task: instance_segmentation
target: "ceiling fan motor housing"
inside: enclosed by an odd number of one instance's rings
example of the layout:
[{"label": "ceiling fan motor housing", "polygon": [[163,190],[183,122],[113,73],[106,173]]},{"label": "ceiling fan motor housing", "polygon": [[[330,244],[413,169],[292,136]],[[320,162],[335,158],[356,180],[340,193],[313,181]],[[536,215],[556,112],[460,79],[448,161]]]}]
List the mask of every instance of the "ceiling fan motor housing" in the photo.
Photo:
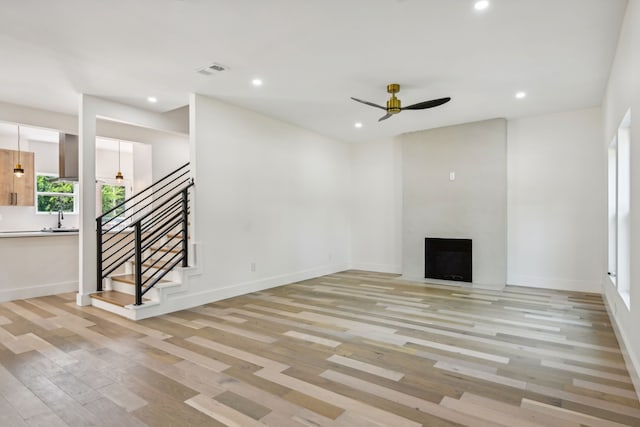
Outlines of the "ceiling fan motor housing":
[{"label": "ceiling fan motor housing", "polygon": [[396,95],[393,95],[387,102],[387,112],[391,114],[395,114],[400,112],[401,110],[401,101],[394,96]]},{"label": "ceiling fan motor housing", "polygon": [[401,102],[394,94],[400,91],[400,84],[388,84],[387,87],[387,92],[393,95],[391,97],[387,102],[387,112],[390,114],[395,114],[401,112]]}]

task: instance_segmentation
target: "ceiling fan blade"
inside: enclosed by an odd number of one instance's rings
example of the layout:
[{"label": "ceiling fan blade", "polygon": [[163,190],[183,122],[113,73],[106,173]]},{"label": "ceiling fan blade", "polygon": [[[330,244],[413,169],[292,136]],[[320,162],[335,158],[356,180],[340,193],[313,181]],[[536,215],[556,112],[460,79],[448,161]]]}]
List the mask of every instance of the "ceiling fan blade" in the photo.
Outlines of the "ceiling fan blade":
[{"label": "ceiling fan blade", "polygon": [[352,100],[365,104],[371,106],[386,110],[386,107],[381,106],[370,102],[351,97]]},{"label": "ceiling fan blade", "polygon": [[446,103],[452,99],[449,97],[437,99],[422,102],[411,105],[401,108],[401,110],[418,110],[436,107]]},{"label": "ceiling fan blade", "polygon": [[387,114],[379,119],[378,120],[379,122],[387,119],[391,117],[393,115],[388,113]]}]

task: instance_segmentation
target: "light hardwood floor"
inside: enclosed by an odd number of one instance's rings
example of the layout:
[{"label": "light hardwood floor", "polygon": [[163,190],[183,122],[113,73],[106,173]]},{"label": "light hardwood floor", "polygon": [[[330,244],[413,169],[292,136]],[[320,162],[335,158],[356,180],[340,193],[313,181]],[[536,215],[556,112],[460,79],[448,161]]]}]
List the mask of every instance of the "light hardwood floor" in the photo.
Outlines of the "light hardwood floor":
[{"label": "light hardwood floor", "polygon": [[259,426],[479,426],[640,426],[640,407],[600,295],[511,287],[499,292],[403,282],[393,275],[348,271],[231,299],[135,323],[94,308],[76,306],[72,293],[0,304],[0,426]]}]

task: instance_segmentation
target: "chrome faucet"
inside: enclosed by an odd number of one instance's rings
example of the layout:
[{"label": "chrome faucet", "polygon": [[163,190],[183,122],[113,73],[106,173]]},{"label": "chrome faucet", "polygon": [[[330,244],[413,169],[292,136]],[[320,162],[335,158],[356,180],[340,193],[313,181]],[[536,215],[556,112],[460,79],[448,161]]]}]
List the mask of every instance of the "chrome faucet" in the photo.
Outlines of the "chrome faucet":
[{"label": "chrome faucet", "polygon": [[59,209],[58,213],[57,228],[61,228],[62,226],[62,220],[64,220],[63,210],[61,209]]}]

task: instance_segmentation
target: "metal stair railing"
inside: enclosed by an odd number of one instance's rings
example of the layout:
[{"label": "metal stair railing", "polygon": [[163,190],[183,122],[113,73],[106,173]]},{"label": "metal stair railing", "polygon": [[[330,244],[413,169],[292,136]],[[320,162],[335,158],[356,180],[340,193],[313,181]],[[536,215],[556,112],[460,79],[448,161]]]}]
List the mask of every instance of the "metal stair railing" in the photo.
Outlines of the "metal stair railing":
[{"label": "metal stair railing", "polygon": [[[195,184],[190,174],[188,162],[150,186],[96,218],[97,252],[97,292],[103,291],[104,280],[129,261],[133,261],[135,284],[135,305],[141,305],[143,296],[178,265],[188,267],[188,233],[190,206],[190,189]],[[166,238],[169,233],[173,233],[172,238]]]}]

